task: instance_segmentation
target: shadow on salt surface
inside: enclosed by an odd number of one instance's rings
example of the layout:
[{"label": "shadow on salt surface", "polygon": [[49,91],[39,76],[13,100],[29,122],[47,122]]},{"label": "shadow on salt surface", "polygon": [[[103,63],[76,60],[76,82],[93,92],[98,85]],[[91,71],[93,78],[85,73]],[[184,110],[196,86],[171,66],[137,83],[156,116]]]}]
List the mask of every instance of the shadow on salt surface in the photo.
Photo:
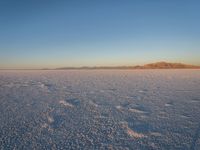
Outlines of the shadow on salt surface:
[{"label": "shadow on salt surface", "polygon": [[127,121],[120,122],[120,123],[122,127],[125,131],[127,134],[128,135],[133,138],[145,138],[149,136],[160,137],[163,135],[160,132],[154,131],[152,126],[148,123],[138,121],[131,118],[130,118],[128,119],[127,120]]},{"label": "shadow on salt surface", "polygon": [[65,120],[65,116],[64,115],[54,114],[51,115],[47,114],[46,118],[47,116],[47,122],[43,124],[42,125],[43,128],[49,128],[56,129],[62,126],[62,125]]},{"label": "shadow on salt surface", "polygon": [[147,93],[149,91],[146,89],[142,89],[137,92],[141,93]]},{"label": "shadow on salt surface", "polygon": [[26,81],[21,81],[23,82],[10,82],[0,85],[0,86],[5,87],[11,88],[18,87],[28,87],[29,85],[30,84]]},{"label": "shadow on salt surface", "polygon": [[200,99],[198,98],[192,98],[191,102],[193,103],[197,103],[200,102]]},{"label": "shadow on salt surface", "polygon": [[40,88],[48,90],[50,92],[52,92],[56,90],[56,86],[52,84],[47,83],[37,82],[37,86],[41,87]]},{"label": "shadow on salt surface", "polygon": [[139,133],[135,131],[129,127],[127,122],[120,122],[120,123],[122,127],[125,131],[127,134],[128,135],[133,138],[143,138],[147,136],[142,133]]},{"label": "shadow on salt surface", "polygon": [[60,104],[66,107],[75,107],[71,104],[66,102],[67,101],[62,100],[58,102],[60,103],[58,104]]},{"label": "shadow on salt surface", "polygon": [[125,101],[121,103],[121,106],[125,108],[127,108],[131,106],[133,104],[129,101]]},{"label": "shadow on salt surface", "polygon": [[157,132],[150,132],[150,135],[156,137],[161,137],[163,135],[161,133]]},{"label": "shadow on salt surface", "polygon": [[150,114],[151,111],[146,107],[142,105],[136,105],[138,106],[129,108],[130,111],[140,113],[146,114]]},{"label": "shadow on salt surface", "polygon": [[138,95],[133,95],[129,96],[125,96],[124,98],[129,99],[138,100],[142,100],[142,96]]},{"label": "shadow on salt surface", "polygon": [[11,83],[4,84],[4,87],[12,88],[16,86],[16,84],[11,82]]},{"label": "shadow on salt surface", "polygon": [[184,114],[180,115],[181,118],[188,119],[192,117],[188,114]]},{"label": "shadow on salt surface", "polygon": [[80,104],[80,100],[75,98],[71,99],[69,99],[65,101],[75,106],[81,105]]},{"label": "shadow on salt surface", "polygon": [[144,114],[147,115],[151,113],[151,111],[146,107],[142,105],[136,104],[132,104],[128,102],[124,103],[120,105],[116,106],[116,109],[120,111],[128,111],[134,113],[140,114]]},{"label": "shadow on salt surface", "polygon": [[103,112],[101,114],[102,117],[107,118],[109,117],[109,113]]},{"label": "shadow on salt surface", "polygon": [[111,89],[105,89],[105,92],[114,92],[118,90],[114,88],[109,88]]},{"label": "shadow on salt surface", "polygon": [[89,101],[89,105],[96,107],[98,107],[100,106],[93,101]]},{"label": "shadow on salt surface", "polygon": [[64,122],[65,120],[64,116],[60,115],[55,115],[54,118],[54,122],[51,123],[51,127],[54,129],[60,128]]},{"label": "shadow on salt surface", "polygon": [[73,107],[81,105],[80,104],[80,100],[78,99],[66,99],[68,100],[63,100],[59,101],[59,105],[60,104],[67,107]]},{"label": "shadow on salt surface", "polygon": [[143,121],[139,121],[132,118],[127,118],[126,121],[129,127],[135,131],[139,133],[148,133],[152,132],[153,128],[150,124]]},{"label": "shadow on salt surface", "polygon": [[174,103],[173,102],[169,102],[165,104],[165,107],[170,107],[174,105]]},{"label": "shadow on salt surface", "polygon": [[190,148],[191,150],[195,150],[197,142],[200,136],[200,122],[194,136],[193,137],[192,142]]},{"label": "shadow on salt surface", "polygon": [[138,109],[132,108],[127,109],[131,112],[135,113],[144,114],[148,112],[146,112]]}]

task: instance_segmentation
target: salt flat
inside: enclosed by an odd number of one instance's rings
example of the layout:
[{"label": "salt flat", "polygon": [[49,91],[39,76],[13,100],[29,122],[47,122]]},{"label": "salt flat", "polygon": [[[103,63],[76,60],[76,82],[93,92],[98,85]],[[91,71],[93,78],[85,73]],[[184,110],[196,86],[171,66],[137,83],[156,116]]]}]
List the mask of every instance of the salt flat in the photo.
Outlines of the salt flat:
[{"label": "salt flat", "polygon": [[179,70],[85,70],[23,71],[0,71],[0,149],[101,149],[140,149],[144,150],[155,149],[186,149],[197,150],[200,146],[200,70],[196,69],[190,70],[185,69]]}]

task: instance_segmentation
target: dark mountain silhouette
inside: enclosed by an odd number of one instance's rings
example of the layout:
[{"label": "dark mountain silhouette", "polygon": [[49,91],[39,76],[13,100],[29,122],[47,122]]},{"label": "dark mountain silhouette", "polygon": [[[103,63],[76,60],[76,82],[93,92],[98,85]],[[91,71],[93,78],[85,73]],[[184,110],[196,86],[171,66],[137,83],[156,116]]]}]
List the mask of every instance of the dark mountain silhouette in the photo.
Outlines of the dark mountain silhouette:
[{"label": "dark mountain silhouette", "polygon": [[145,66],[140,66],[140,68],[145,69],[182,69],[186,68],[188,69],[192,68],[190,69],[200,68],[200,66],[188,65],[189,64],[175,63],[161,62],[156,62],[158,63],[154,63],[143,65]]}]

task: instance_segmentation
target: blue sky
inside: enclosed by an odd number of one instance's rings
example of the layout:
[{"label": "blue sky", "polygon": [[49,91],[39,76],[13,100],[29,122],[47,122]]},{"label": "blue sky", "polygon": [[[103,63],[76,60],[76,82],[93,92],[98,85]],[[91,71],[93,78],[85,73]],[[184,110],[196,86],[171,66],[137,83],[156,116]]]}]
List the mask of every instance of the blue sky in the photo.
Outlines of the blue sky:
[{"label": "blue sky", "polygon": [[51,68],[69,66],[103,66],[132,65],[144,64],[150,62],[163,61],[180,62],[200,65],[200,1],[194,0],[119,0],[78,0],[74,1],[62,0],[0,0],[0,67],[47,67]]}]

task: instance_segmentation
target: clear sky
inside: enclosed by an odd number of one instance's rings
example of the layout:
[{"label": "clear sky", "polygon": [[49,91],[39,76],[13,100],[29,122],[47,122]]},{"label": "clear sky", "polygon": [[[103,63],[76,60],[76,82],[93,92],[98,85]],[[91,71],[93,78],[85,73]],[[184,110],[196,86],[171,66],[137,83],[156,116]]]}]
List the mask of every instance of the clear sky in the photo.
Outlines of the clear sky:
[{"label": "clear sky", "polygon": [[0,67],[46,67],[51,68],[56,67],[79,66],[109,66],[145,64],[145,63],[161,61],[180,62],[200,65],[200,0],[0,0]]}]

